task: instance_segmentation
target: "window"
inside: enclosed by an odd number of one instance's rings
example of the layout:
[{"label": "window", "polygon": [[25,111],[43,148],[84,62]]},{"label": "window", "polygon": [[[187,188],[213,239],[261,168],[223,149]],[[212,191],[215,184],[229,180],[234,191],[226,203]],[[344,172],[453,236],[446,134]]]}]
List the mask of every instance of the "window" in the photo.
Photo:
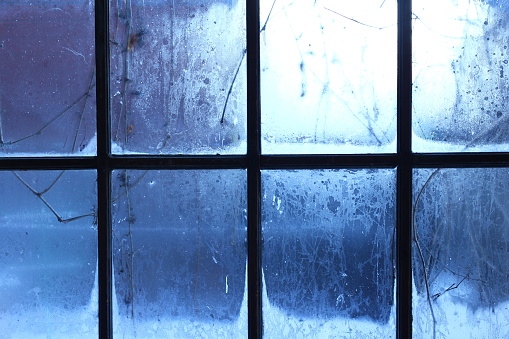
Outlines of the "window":
[{"label": "window", "polygon": [[0,226],[3,236],[0,242],[0,329],[9,337],[35,336],[126,337],[216,336],[221,337],[446,337],[458,333],[507,337],[509,238],[507,128],[507,1],[372,1],[344,4],[331,1],[239,0],[123,1],[45,1],[11,1],[0,4],[0,136]]}]

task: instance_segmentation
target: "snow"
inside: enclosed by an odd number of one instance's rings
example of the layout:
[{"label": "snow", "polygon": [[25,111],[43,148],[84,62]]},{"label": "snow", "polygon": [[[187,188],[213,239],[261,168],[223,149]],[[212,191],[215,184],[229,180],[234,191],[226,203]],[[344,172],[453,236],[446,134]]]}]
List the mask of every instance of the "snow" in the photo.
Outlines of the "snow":
[{"label": "snow", "polygon": [[[42,307],[25,310],[11,310],[7,312],[0,312],[0,329],[1,337],[7,339],[90,338],[97,338],[98,329],[97,306],[97,283],[91,293],[91,301],[89,305],[80,309],[70,310]],[[263,290],[264,338],[395,338],[395,308],[391,311],[391,316],[387,324],[377,324],[366,319],[335,318],[331,319],[311,319],[291,317],[270,304],[265,288]],[[244,298],[238,319],[230,322],[201,322],[190,319],[160,318],[145,322],[114,316],[114,338],[173,338],[177,339],[208,338],[247,338],[247,282]],[[438,322],[436,338],[509,338],[509,301],[499,305],[493,310],[483,309],[473,311],[454,301],[450,295],[445,294],[433,303]],[[433,329],[426,298],[417,295],[414,288],[414,338],[431,338]],[[116,309],[116,300],[113,307],[114,314]]]},{"label": "snow", "polygon": [[387,145],[393,141],[396,130],[396,62],[397,58],[396,41],[397,34],[396,15],[396,1],[383,1],[370,0],[354,2],[342,2],[326,0],[310,1],[277,1],[261,1],[261,86],[262,144],[263,152],[267,154],[296,153],[372,153],[387,152]]},{"label": "snow", "polygon": [[[433,309],[437,320],[436,333],[436,338],[456,338],[460,339],[473,338],[509,338],[509,302],[505,302],[492,309],[481,308],[475,311],[468,308],[464,305],[460,303],[456,303],[452,294],[445,294],[433,302]],[[414,338],[433,338],[433,323],[427,299],[422,296],[417,296],[414,289],[414,299],[413,306],[415,311],[414,316]]]},{"label": "snow", "polygon": [[[263,125],[264,133],[277,134],[283,125],[286,141],[276,141],[270,136],[264,136],[262,144],[264,154],[339,154],[394,153],[396,149],[396,139],[392,138],[381,146],[367,146],[356,141],[339,143],[328,142],[326,138],[316,138],[316,129],[326,136],[328,126],[343,121],[343,131],[349,131],[348,123],[360,127],[358,117],[354,115],[347,118],[347,124],[336,115],[326,122],[322,116],[317,116],[315,123],[310,125],[308,112],[295,113],[291,108],[298,108],[292,98],[283,95],[288,88],[269,81],[280,73],[268,73],[265,82],[264,93],[280,93],[272,97],[264,97],[273,112],[286,111],[290,109],[291,119],[286,115],[276,116],[272,127]],[[97,338],[98,328],[97,305],[97,276],[96,283],[92,291],[89,306],[73,309],[66,309],[41,305],[23,309],[14,308],[0,310],[0,338]],[[263,296],[264,338],[395,338],[395,305],[387,324],[378,324],[366,319],[335,318],[329,319],[294,317],[271,305],[264,287]],[[239,317],[233,321],[202,322],[187,318],[162,317],[146,321],[121,317],[116,313],[116,301],[114,301],[114,336],[120,338],[247,338],[247,276],[245,292]],[[481,308],[473,310],[455,299],[453,293],[446,293],[431,303],[437,321],[435,338],[509,338],[509,300],[497,305],[492,309]],[[449,4],[439,16],[426,18],[420,15],[419,25],[425,21],[426,27],[420,27],[414,38],[423,41],[436,37],[432,32],[446,21],[451,23],[448,39],[453,37],[459,46],[464,35],[464,23],[452,19],[460,7]],[[420,152],[497,152],[509,150],[509,144],[485,145],[465,148],[466,144],[432,141],[413,134],[412,148]],[[414,338],[433,338],[433,321],[426,296],[418,295],[414,289],[413,299],[414,309]],[[414,74],[419,74],[421,69],[428,69],[430,64],[449,62],[453,57],[448,50],[419,51],[422,58],[415,63]],[[308,81],[321,83],[334,80],[324,80],[325,69],[323,59],[329,61],[326,50],[318,50],[322,53],[316,58],[308,57],[309,69],[313,69]],[[394,100],[385,103],[385,111],[379,122],[386,128],[395,128]],[[380,96],[395,94],[393,64],[384,70],[375,68],[381,64],[376,62],[373,68],[386,80],[386,70],[393,76],[389,79],[390,87],[381,89]],[[386,25],[377,21],[374,15],[358,13],[363,7],[360,1],[357,8],[351,7],[344,15],[357,18],[361,15],[363,22]],[[458,1],[470,7],[468,20],[484,20],[485,13],[476,7],[476,2]],[[21,284],[15,274],[8,274],[0,270],[0,288]],[[95,156],[97,151],[96,137],[94,137],[77,156]],[[268,24],[267,31],[275,27],[280,33],[289,31],[288,21],[279,22],[275,19]],[[244,154],[247,145],[243,143],[221,150],[222,154]],[[288,81],[301,87],[301,75],[292,68],[279,68],[278,72],[287,71],[295,77]],[[314,19],[325,20],[316,13],[331,15],[327,20],[340,20],[330,11],[317,12],[313,10],[306,12],[309,21],[311,15],[315,15]],[[54,153],[37,154],[17,153],[8,156],[22,157],[43,156],[53,157],[70,155]],[[281,41],[270,42],[270,33],[262,32],[262,45],[280,45]],[[429,82],[441,80],[446,84],[454,79],[439,72]],[[112,143],[112,154],[141,154],[131,153]],[[467,33],[471,36],[481,35],[480,26],[473,25]],[[267,17],[273,1],[267,1],[262,9],[262,17]],[[282,52],[275,64],[288,63],[289,57]],[[285,11],[278,7],[272,18],[280,16],[288,20]],[[311,34],[304,39],[310,41],[319,41],[323,37]],[[198,149],[194,154],[210,154],[213,149]],[[39,290],[34,288],[27,292],[37,299]],[[378,99],[374,94],[364,99],[372,103]],[[327,100],[338,104],[337,98],[332,94]],[[332,6],[330,2],[322,1],[323,8]],[[446,105],[450,97],[446,97],[439,105]],[[322,101],[324,97],[317,95],[312,100]],[[388,1],[384,11],[393,10]],[[317,102],[303,101],[306,105],[313,106]],[[361,83],[354,83],[352,87],[361,88]],[[228,293],[228,281],[225,277],[225,288]],[[432,91],[442,91],[442,87],[435,87]],[[315,138],[302,138],[315,133]],[[321,91],[323,87],[317,86],[314,91]],[[419,2],[414,1],[414,6],[417,10]],[[289,142],[290,138],[302,142]],[[312,34],[322,34],[317,30]],[[339,12],[338,5],[333,9]]]}]

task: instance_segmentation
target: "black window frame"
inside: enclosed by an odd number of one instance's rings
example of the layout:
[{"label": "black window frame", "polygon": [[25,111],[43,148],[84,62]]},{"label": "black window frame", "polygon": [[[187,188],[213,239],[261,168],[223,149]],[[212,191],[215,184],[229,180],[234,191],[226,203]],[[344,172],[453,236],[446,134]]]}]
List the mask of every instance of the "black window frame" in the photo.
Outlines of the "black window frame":
[{"label": "black window frame", "polygon": [[97,111],[97,157],[68,157],[0,158],[0,170],[97,169],[98,215],[99,307],[99,338],[113,338],[112,307],[112,273],[111,190],[111,171],[117,169],[247,169],[248,205],[248,229],[247,233],[248,253],[248,330],[250,339],[261,338],[263,334],[261,260],[261,170],[272,169],[382,168],[397,168],[396,214],[396,338],[412,338],[412,265],[411,258],[412,170],[420,168],[509,167],[509,152],[435,153],[412,153],[411,147],[412,79],[412,39],[411,35],[412,19],[411,0],[398,0],[397,99],[397,152],[392,154],[320,155],[262,155],[260,129],[260,43],[259,0],[246,0],[247,86],[247,154],[242,156],[184,156],[180,155],[154,156],[111,155],[109,123],[109,0],[95,0],[96,91]]}]

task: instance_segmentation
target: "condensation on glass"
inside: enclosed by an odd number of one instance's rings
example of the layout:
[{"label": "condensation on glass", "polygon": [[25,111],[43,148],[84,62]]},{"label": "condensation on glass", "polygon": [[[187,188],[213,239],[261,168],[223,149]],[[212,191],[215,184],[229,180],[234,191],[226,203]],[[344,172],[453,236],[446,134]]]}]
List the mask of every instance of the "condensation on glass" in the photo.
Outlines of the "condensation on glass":
[{"label": "condensation on glass", "polygon": [[321,0],[316,1],[262,0],[260,21],[262,118],[262,143],[263,153],[371,153],[395,151],[396,120],[397,2],[393,0],[367,0],[352,2]]},{"label": "condensation on glass", "polygon": [[509,150],[509,27],[509,2],[496,0],[458,1],[419,0],[413,2],[413,126],[414,135],[413,150],[419,152],[456,151],[505,151]]},{"label": "condensation on glass", "polygon": [[503,338],[509,337],[509,202],[509,168],[476,168],[474,169],[419,169],[414,171],[413,236],[413,269],[414,285],[416,290],[413,307],[414,331],[415,337],[432,337],[441,338],[452,337]]},{"label": "condensation on glass", "polygon": [[0,1],[0,156],[49,155],[95,155],[96,149],[95,133],[96,129],[94,35],[94,2],[90,0],[58,1],[53,0],[37,1]]},{"label": "condensation on glass", "polygon": [[172,338],[183,337],[197,338],[206,336],[240,338],[247,336],[246,261],[247,256],[246,243],[247,212],[246,207],[246,170],[167,170],[163,171],[117,170],[113,172],[112,208],[113,220],[114,314],[114,329],[116,334],[139,338],[156,337]]},{"label": "condensation on glass", "polygon": [[395,170],[391,169],[345,170],[267,170],[262,172],[262,219],[263,247],[262,251],[264,288],[263,311],[265,336],[269,338],[298,337],[315,338],[338,337],[389,338],[395,337],[394,295]]},{"label": "condensation on glass", "polygon": [[47,338],[51,337],[80,338],[98,338],[97,302],[97,230],[95,214],[97,203],[95,180],[97,172],[89,170],[84,171],[0,171],[0,331],[2,338]]},{"label": "condensation on glass", "polygon": [[246,82],[245,1],[229,0],[124,1],[110,0],[111,106],[113,152],[119,154],[136,153],[157,154],[246,154]]}]

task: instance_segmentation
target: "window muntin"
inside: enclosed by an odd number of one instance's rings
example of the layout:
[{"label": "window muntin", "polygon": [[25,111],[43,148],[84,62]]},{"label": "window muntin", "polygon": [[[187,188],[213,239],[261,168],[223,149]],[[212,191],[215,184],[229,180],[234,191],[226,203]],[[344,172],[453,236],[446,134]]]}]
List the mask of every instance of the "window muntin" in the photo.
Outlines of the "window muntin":
[{"label": "window muntin", "polygon": [[[407,62],[400,62],[399,83],[401,93],[407,94],[398,98],[398,119],[399,124],[398,137],[398,149],[400,153],[396,156],[383,155],[377,156],[359,156],[343,157],[339,156],[315,157],[300,156],[296,157],[274,157],[266,156],[259,158],[255,147],[250,147],[250,153],[234,166],[248,167],[248,180],[252,193],[260,183],[254,178],[259,169],[275,168],[326,167],[370,167],[398,165],[397,194],[398,219],[396,237],[397,266],[404,269],[397,270],[398,277],[395,297],[400,301],[396,310],[397,330],[401,337],[409,333],[410,317],[404,317],[410,312],[410,308],[404,306],[405,299],[411,300],[411,289],[407,288],[401,276],[406,277],[403,272],[409,265],[410,256],[403,257],[405,246],[410,245],[411,237],[404,237],[410,226],[411,214],[405,206],[410,188],[406,179],[411,178],[411,169],[423,166],[447,167],[454,164],[458,166],[478,166],[509,165],[503,154],[494,155],[486,154],[473,154],[462,157],[455,155],[447,156],[405,153],[404,145],[410,138],[409,118],[408,101],[411,91],[410,82],[405,82],[405,76],[410,74],[408,55],[409,45],[407,39],[410,32],[401,17],[411,20],[408,2],[399,2],[400,24],[403,30],[399,44],[405,46],[399,54],[399,59]],[[210,158],[192,157],[183,158],[173,157],[146,158],[142,160],[132,157],[108,157],[107,150],[100,142],[98,149],[100,162],[96,164],[84,159],[72,162],[73,166],[98,168],[99,198],[103,202],[98,205],[100,225],[99,231],[99,273],[104,278],[99,280],[100,290],[107,291],[106,285],[111,284],[111,276],[105,275],[108,271],[108,248],[104,230],[108,228],[108,218],[101,217],[101,210],[107,212],[104,201],[108,173],[113,168],[169,168],[180,167],[227,168],[233,164],[224,158],[219,157],[217,161]],[[66,165],[58,159],[20,159],[17,165],[9,159],[0,159],[3,168],[53,167],[66,167],[71,165]],[[260,211],[252,208],[254,199],[260,195],[251,194],[248,203],[248,224],[250,257],[260,248],[252,236],[258,226],[255,215]],[[107,294],[103,293],[99,300],[100,316],[100,332],[102,337],[107,337],[111,329],[107,314],[109,302]],[[248,317],[253,336],[261,337],[259,322],[252,314],[256,312],[256,289],[247,288],[250,302]],[[253,43],[252,34],[248,34],[248,48],[250,52],[246,55],[248,78],[256,80],[257,59],[255,50],[249,48]],[[104,75],[108,73],[101,65],[106,65],[100,56],[107,46],[99,43],[98,78],[104,79]],[[256,105],[257,99],[251,90],[248,95],[249,120],[257,112]],[[104,113],[107,108],[103,101],[98,100],[99,126],[104,128]],[[255,7],[248,3],[248,17],[257,14]],[[105,92],[103,84],[98,84],[98,99]],[[99,140],[104,139],[104,129],[98,128]],[[253,268],[257,264],[249,263],[248,274],[252,276]],[[257,140],[257,136],[249,138],[248,144],[253,145]],[[104,21],[98,20],[99,32]],[[488,1],[491,5],[504,3]],[[248,126],[251,132],[257,128]],[[247,27],[248,32],[253,31],[252,27]],[[248,82],[252,89],[257,87]],[[256,39],[260,38],[256,29]],[[260,283],[255,281],[250,286]]]}]

